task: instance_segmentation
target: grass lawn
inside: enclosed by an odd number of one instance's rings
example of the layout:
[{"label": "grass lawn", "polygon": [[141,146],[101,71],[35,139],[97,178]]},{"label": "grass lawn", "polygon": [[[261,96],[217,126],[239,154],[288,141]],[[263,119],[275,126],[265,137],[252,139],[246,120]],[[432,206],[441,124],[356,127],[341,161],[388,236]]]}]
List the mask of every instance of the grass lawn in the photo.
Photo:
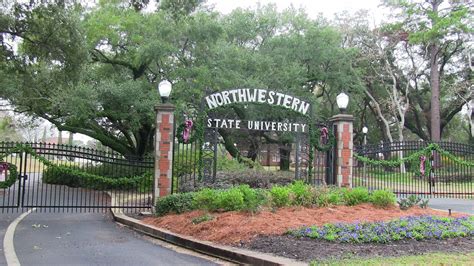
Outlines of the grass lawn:
[{"label": "grass lawn", "polygon": [[348,259],[338,260],[316,261],[311,262],[310,265],[472,265],[474,261],[474,253],[463,254],[453,253],[429,253],[429,254],[413,256],[391,257],[386,257],[366,259]]}]

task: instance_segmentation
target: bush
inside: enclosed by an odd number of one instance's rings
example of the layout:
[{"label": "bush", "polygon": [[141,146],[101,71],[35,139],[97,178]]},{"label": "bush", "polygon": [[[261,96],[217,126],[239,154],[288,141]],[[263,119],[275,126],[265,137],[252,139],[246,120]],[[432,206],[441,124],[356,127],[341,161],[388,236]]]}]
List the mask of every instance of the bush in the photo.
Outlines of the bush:
[{"label": "bush", "polygon": [[44,183],[60,185],[65,185],[71,187],[79,187],[100,190],[116,189],[123,190],[139,189],[142,192],[147,192],[152,190],[152,173],[146,173],[138,176],[115,178],[106,177],[92,174],[66,166],[49,166],[45,171],[44,169],[42,179]]},{"label": "bush", "polygon": [[80,170],[88,173],[105,177],[116,178],[124,177],[137,176],[141,175],[147,171],[140,167],[135,167],[131,165],[122,164],[116,163],[102,163],[93,166],[89,165],[86,167],[82,167]]},{"label": "bush", "polygon": [[244,208],[244,195],[237,187],[230,189],[221,191],[217,194],[217,198],[215,200],[215,204],[212,205],[216,207],[218,207],[217,208],[213,210],[218,210],[220,209],[225,211],[229,211],[240,210]]},{"label": "bush", "polygon": [[289,187],[277,186],[273,186],[269,193],[271,197],[272,203],[273,206],[278,207],[288,206],[290,204],[290,200],[289,196],[291,191]]},{"label": "bush", "polygon": [[349,189],[344,192],[344,200],[347,206],[353,206],[358,204],[365,203],[370,201],[370,197],[368,189],[363,187],[356,187],[358,188]]},{"label": "bush", "polygon": [[243,195],[244,205],[243,209],[248,211],[255,212],[256,212],[261,205],[265,204],[266,198],[266,194],[263,190],[255,189],[250,188],[248,185],[241,185],[237,188],[242,192]]},{"label": "bush", "polygon": [[395,205],[396,201],[396,197],[394,193],[390,191],[386,190],[376,190],[371,194],[370,198],[370,202],[374,204],[375,206],[384,208],[387,207]]},{"label": "bush", "polygon": [[195,204],[196,208],[208,210],[210,211],[218,209],[216,202],[218,191],[212,189],[206,188],[202,190],[197,192],[196,191],[193,202]]},{"label": "bush", "polygon": [[345,189],[333,188],[324,191],[318,195],[317,196],[315,200],[316,201],[316,205],[320,207],[325,207],[335,205],[340,205],[344,204],[344,195]]},{"label": "bush", "polygon": [[289,190],[290,188],[293,198],[291,203],[292,205],[305,206],[310,206],[312,203],[312,195],[311,186],[306,184],[302,181],[297,181],[290,185],[289,186]]},{"label": "bush", "polygon": [[162,216],[166,214],[173,213],[180,214],[189,211],[194,210],[196,205],[193,204],[193,200],[196,193],[179,193],[177,194],[172,194],[164,197],[160,197],[157,201],[155,207],[156,214],[159,216]]},{"label": "bush", "polygon": [[429,200],[423,200],[415,195],[411,195],[407,198],[401,199],[398,203],[401,210],[408,210],[408,209],[418,205],[418,206],[422,208],[426,208],[428,204]]}]

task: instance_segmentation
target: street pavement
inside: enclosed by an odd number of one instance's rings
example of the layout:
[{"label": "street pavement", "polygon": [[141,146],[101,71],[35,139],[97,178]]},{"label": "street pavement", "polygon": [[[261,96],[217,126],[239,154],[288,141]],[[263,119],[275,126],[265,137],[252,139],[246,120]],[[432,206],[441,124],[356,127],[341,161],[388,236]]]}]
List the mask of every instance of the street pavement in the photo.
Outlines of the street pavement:
[{"label": "street pavement", "polygon": [[[188,254],[183,254],[156,244],[148,240],[148,238],[114,222],[109,213],[31,213],[19,223],[16,229],[14,239],[14,247],[20,263],[24,265],[217,265],[205,259],[192,256]],[[8,223],[2,214],[1,224],[2,228]],[[0,263],[5,263],[5,259],[2,254]]]},{"label": "street pavement", "polygon": [[448,211],[449,208],[453,211],[466,213],[474,215],[474,200],[470,199],[458,199],[438,198],[431,198],[428,205],[432,208],[437,209]]},{"label": "street pavement", "polygon": [[9,213],[8,214],[6,209],[5,208],[3,214],[1,209],[0,212],[0,265],[6,265],[6,261],[4,255],[3,241],[5,234],[6,231],[8,227],[13,220],[20,215],[20,213],[14,212],[12,214],[11,209]]}]

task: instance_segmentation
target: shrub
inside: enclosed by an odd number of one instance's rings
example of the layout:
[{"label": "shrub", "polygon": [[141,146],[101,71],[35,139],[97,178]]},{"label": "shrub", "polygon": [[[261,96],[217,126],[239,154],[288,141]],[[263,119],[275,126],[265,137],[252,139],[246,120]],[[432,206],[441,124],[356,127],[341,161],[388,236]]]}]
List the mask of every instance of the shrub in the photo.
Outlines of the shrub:
[{"label": "shrub", "polygon": [[386,190],[377,190],[373,192],[372,193],[370,197],[370,202],[375,205],[375,206],[384,208],[387,207],[395,205],[396,201],[396,197],[394,193],[390,191]]},{"label": "shrub", "polygon": [[91,164],[86,167],[84,167],[80,170],[88,173],[105,177],[116,178],[142,175],[142,174],[147,171],[142,168],[118,163],[109,163],[101,163],[97,165],[92,166]]},{"label": "shrub", "polygon": [[277,186],[273,186],[269,193],[271,197],[272,203],[273,206],[278,207],[288,206],[290,204],[290,200],[289,195],[290,195],[290,191],[289,187]]},{"label": "shrub", "polygon": [[123,190],[139,189],[142,192],[147,192],[152,190],[152,173],[145,173],[140,176],[125,177],[117,178],[106,177],[92,174],[66,166],[49,166],[45,171],[44,169],[42,179],[44,183],[61,185],[65,185],[71,187],[79,187],[100,190],[116,189]]},{"label": "shrub", "polygon": [[367,188],[362,187],[359,187],[351,189],[345,191],[344,194],[344,199],[345,203],[349,206],[353,206],[359,204],[369,202],[370,198],[369,192]]},{"label": "shrub", "polygon": [[221,209],[225,211],[229,211],[240,210],[244,208],[244,195],[240,190],[238,187],[230,189],[221,191],[217,194],[217,197],[214,204],[212,204],[218,208],[214,210]]},{"label": "shrub", "polygon": [[419,206],[422,208],[426,208],[428,204],[429,200],[423,200],[415,195],[411,195],[407,198],[401,199],[398,203],[401,210],[408,210],[408,209],[418,205]]},{"label": "shrub", "polygon": [[160,197],[157,201],[155,207],[156,215],[161,216],[171,213],[176,213],[178,214],[193,210],[194,210],[196,205],[193,204],[193,200],[196,193],[178,193],[176,194],[172,194],[164,197]]},{"label": "shrub", "polygon": [[196,208],[208,210],[210,211],[218,209],[218,207],[216,203],[217,195],[218,194],[217,190],[209,189],[210,188],[206,188],[202,190],[195,193],[194,199],[194,203],[196,207]]},{"label": "shrub", "polygon": [[344,195],[345,189],[333,188],[324,191],[318,195],[315,201],[316,201],[317,206],[321,207],[325,207],[333,205],[339,205],[344,204]]},{"label": "shrub", "polygon": [[242,193],[243,195],[244,205],[243,209],[248,211],[255,212],[257,211],[259,207],[265,203],[266,199],[266,195],[264,191],[250,188],[248,185],[241,185],[237,187]]},{"label": "shrub", "polygon": [[297,181],[290,185],[289,186],[289,190],[290,188],[292,195],[293,193],[293,198],[291,204],[294,205],[304,206],[308,206],[312,204],[312,197],[311,186],[306,184],[302,181]]}]

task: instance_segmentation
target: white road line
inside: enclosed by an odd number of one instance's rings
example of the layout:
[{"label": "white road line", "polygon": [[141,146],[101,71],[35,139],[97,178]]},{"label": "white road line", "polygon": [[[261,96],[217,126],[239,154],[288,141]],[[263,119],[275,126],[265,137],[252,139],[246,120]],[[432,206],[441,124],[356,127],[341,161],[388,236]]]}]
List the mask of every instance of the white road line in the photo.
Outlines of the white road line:
[{"label": "white road line", "polygon": [[7,265],[11,266],[15,266],[20,265],[20,263],[16,254],[14,247],[14,234],[17,226],[21,221],[23,219],[29,214],[37,208],[33,208],[17,217],[9,226],[6,231],[4,238],[3,244],[4,250],[4,254],[6,259]]}]

